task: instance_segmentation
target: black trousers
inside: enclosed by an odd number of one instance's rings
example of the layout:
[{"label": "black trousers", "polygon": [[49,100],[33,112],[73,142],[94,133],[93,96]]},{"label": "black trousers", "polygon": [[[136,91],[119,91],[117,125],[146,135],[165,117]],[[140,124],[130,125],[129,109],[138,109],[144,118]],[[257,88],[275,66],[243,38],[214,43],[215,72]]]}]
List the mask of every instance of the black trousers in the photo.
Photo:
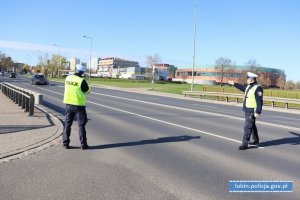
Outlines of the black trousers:
[{"label": "black trousers", "polygon": [[255,117],[253,112],[245,112],[245,118],[244,133],[243,138],[242,145],[248,146],[249,141],[250,141],[251,134],[254,141],[259,141],[258,131],[255,123],[256,121]]},{"label": "black trousers", "polygon": [[87,145],[86,131],[85,126],[87,122],[87,117],[86,110],[85,106],[81,106],[71,105],[67,104],[66,106],[65,119],[65,123],[63,135],[63,144],[66,146],[68,146],[70,142],[71,127],[73,123],[75,116],[77,116],[79,131],[79,137],[81,145],[82,146]]}]

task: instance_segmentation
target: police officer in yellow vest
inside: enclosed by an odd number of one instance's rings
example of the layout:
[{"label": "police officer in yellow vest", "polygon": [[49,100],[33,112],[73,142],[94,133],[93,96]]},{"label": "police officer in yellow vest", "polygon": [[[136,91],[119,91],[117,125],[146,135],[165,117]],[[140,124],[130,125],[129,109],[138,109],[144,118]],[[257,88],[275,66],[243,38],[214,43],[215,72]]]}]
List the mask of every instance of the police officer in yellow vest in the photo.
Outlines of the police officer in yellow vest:
[{"label": "police officer in yellow vest", "polygon": [[[258,118],[259,117],[262,111],[263,101],[263,91],[262,87],[258,85],[256,79],[258,77],[255,73],[248,72],[247,75],[247,86],[242,85],[237,83],[235,83],[232,81],[228,81],[229,84],[233,85],[238,89],[244,92],[245,94],[243,105],[243,109],[245,113],[245,118],[244,133],[243,137],[242,144],[243,145],[239,146],[239,150],[244,150],[248,149],[248,144],[258,145],[259,143],[259,138],[257,128],[255,122],[257,117]],[[253,142],[249,143],[251,135],[252,133]]]},{"label": "police officer in yellow vest", "polygon": [[66,105],[65,119],[65,123],[63,135],[63,144],[64,148],[68,149],[69,148],[71,129],[71,127],[76,114],[78,122],[79,130],[79,134],[81,146],[82,150],[90,148],[87,143],[86,132],[85,126],[87,122],[86,103],[86,95],[91,91],[86,81],[82,76],[86,70],[86,67],[81,65],[76,65],[77,74],[67,76],[65,82],[64,102]]}]

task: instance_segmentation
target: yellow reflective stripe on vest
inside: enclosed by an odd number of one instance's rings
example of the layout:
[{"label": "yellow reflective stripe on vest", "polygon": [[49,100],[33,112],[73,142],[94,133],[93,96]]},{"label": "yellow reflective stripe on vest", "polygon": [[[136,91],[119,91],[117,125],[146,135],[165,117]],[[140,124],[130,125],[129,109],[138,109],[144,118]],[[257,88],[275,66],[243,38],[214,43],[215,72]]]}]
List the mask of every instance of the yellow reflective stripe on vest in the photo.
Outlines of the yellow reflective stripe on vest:
[{"label": "yellow reflective stripe on vest", "polygon": [[86,104],[86,97],[84,93],[82,92],[81,87],[82,82],[84,79],[80,77],[74,75],[70,75],[69,77],[68,75],[65,81],[65,85],[64,102],[66,104],[77,105],[81,106],[85,106]]},{"label": "yellow reflective stripe on vest", "polygon": [[248,92],[247,97],[246,94],[247,90],[249,89],[250,85],[248,85],[245,91],[245,99],[246,103],[245,104],[247,108],[257,108],[257,104],[255,96],[255,92],[258,86],[259,85],[254,85]]}]

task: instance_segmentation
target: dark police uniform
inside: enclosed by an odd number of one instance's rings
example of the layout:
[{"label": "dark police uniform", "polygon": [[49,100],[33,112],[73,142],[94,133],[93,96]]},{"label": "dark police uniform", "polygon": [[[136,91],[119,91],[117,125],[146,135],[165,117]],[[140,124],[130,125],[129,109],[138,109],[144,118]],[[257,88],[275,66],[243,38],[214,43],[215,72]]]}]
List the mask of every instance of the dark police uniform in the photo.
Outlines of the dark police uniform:
[{"label": "dark police uniform", "polygon": [[72,124],[76,114],[78,122],[81,147],[83,149],[88,148],[86,135],[86,131],[85,126],[87,122],[86,103],[86,94],[89,93],[90,89],[87,83],[83,77],[82,79],[81,73],[75,73],[74,75],[70,75],[66,78],[65,83],[65,87],[64,102],[66,105],[65,119],[65,123],[63,135],[63,144],[65,148],[69,148],[71,129]]},{"label": "dark police uniform", "polygon": [[250,85],[246,86],[236,83],[234,83],[234,86],[238,89],[244,92],[245,94],[243,105],[243,109],[245,113],[245,118],[244,133],[242,142],[242,146],[240,146],[241,151],[242,150],[247,148],[252,133],[253,143],[254,144],[258,144],[259,140],[258,131],[255,123],[256,119],[254,115],[256,113],[261,115],[263,103],[263,90],[261,86],[257,85],[256,81],[252,83]]}]

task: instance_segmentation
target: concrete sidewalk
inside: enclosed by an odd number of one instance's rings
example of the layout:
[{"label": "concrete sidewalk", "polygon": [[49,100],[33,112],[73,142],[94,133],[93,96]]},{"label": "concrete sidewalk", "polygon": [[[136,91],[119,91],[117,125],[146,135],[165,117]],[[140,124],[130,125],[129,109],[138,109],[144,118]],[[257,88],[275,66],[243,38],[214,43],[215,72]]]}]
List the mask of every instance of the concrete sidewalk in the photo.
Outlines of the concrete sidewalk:
[{"label": "concrete sidewalk", "polygon": [[58,144],[60,140],[60,136],[63,130],[63,125],[59,119],[51,114],[50,115],[49,109],[41,105],[36,106],[34,112],[34,116],[29,117],[27,112],[26,112],[2,93],[0,91],[0,103],[1,107],[0,112],[0,162],[5,162],[10,160],[19,158],[26,155],[31,154],[36,152],[47,148],[55,144]]}]

